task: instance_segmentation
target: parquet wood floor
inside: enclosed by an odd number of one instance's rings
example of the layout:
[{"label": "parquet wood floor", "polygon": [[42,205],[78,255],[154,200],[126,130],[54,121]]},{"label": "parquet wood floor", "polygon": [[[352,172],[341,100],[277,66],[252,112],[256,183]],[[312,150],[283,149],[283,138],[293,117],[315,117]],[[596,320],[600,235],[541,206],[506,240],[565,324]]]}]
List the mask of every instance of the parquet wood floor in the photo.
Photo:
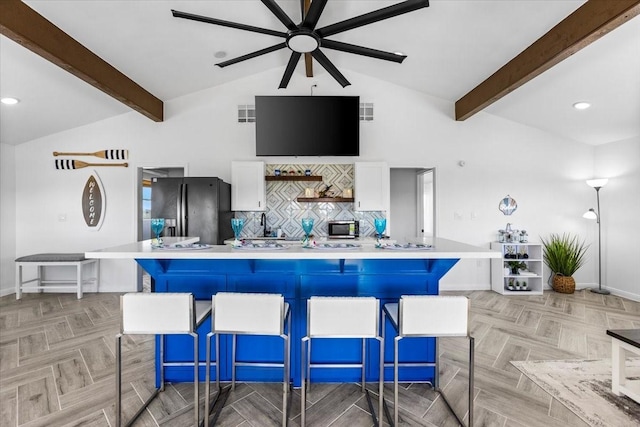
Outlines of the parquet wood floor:
[{"label": "parquet wood floor", "polygon": [[[12,295],[0,298],[0,426],[114,426],[114,337],[118,329],[119,299],[117,294],[86,294],[80,301],[72,294],[28,294],[19,302]],[[604,332],[609,328],[640,328],[640,303],[614,296],[604,296],[581,290],[571,295],[546,292],[541,296],[502,296],[490,291],[455,293],[469,296],[472,301],[471,329],[476,341],[475,400],[476,426],[517,427],[573,427],[585,425],[581,420],[512,367],[509,360],[588,358],[610,358],[610,340]],[[357,384],[313,384],[308,397],[308,426],[372,426],[366,402]],[[271,384],[239,384],[229,398],[217,425],[226,426],[278,426],[280,421],[281,386]],[[153,339],[149,336],[125,338],[123,352],[125,361],[124,416],[129,418],[152,388],[153,358]],[[454,426],[459,424],[427,384],[403,384],[400,402],[402,425],[429,426]],[[170,384],[135,426],[189,426],[192,420],[190,407],[192,389],[190,384]],[[441,345],[440,351],[449,362],[444,367],[442,383],[457,406],[463,401],[464,363],[459,356],[461,349],[454,342]],[[299,426],[299,390],[294,390],[290,426]],[[388,386],[386,395],[391,408],[393,390]]]}]

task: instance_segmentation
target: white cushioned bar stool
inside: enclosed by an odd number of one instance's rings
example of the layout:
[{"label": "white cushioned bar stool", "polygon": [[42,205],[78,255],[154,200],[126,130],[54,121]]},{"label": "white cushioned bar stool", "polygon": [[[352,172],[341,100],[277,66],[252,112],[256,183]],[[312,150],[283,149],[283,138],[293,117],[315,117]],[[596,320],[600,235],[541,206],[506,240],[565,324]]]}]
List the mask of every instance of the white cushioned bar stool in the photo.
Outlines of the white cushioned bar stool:
[{"label": "white cushioned bar stool", "polygon": [[[312,368],[349,368],[360,367],[362,374],[361,382],[362,390],[366,395],[370,411],[375,425],[383,426],[383,394],[384,383],[383,368],[383,354],[384,350],[383,339],[379,332],[380,304],[379,300],[373,297],[311,297],[307,302],[307,335],[302,338],[301,367],[301,426],[305,426],[306,420],[306,401],[307,381],[310,377]],[[361,363],[338,364],[332,363],[311,363],[311,356],[312,340],[323,338],[358,338],[362,340],[362,354]],[[377,418],[366,386],[365,374],[366,360],[366,339],[377,339],[380,348],[378,417]]]},{"label": "white cushioned bar stool", "polygon": [[[236,366],[250,366],[268,368],[281,367],[283,371],[283,384],[282,425],[287,426],[290,391],[290,343],[291,323],[290,308],[282,295],[278,294],[220,292],[212,297],[212,331],[207,334],[206,355],[207,368],[206,372],[205,427],[209,426],[209,407],[213,408],[221,392],[219,378],[220,334],[228,334],[232,336],[232,375],[231,390],[235,389]],[[280,336],[283,340],[283,363],[246,362],[236,362],[236,345],[237,335]],[[216,385],[218,393],[214,402],[210,405],[211,336],[215,336],[216,378]],[[222,401],[213,417],[214,424],[225,403]]]},{"label": "white cushioned bar stool", "polygon": [[[461,296],[415,295],[407,296],[401,296],[399,303],[388,303],[383,306],[383,336],[385,336],[385,325],[387,316],[397,335],[394,340],[394,421],[391,425],[397,425],[399,417],[398,392],[398,374],[399,366],[434,366],[434,389],[439,392],[444,401],[461,425],[466,425],[463,421],[464,415],[457,414],[439,386],[439,360],[438,337],[467,337],[469,341],[468,427],[473,425],[473,399],[474,339],[470,336],[468,324],[469,316],[469,301],[467,297]],[[403,339],[410,337],[431,337],[436,338],[435,356],[435,363],[431,362],[417,363],[413,362],[404,364],[398,361],[398,354],[399,342]]]},{"label": "white cushioned bar stool", "polygon": [[211,301],[195,301],[193,295],[189,293],[128,293],[121,296],[120,302],[121,318],[120,332],[116,336],[116,426],[120,427],[122,422],[121,406],[122,396],[122,386],[121,371],[122,365],[121,344],[122,336],[131,334],[152,335],[160,335],[159,343],[159,365],[155,367],[160,370],[160,385],[151,395],[126,425],[130,426],[144,411],[150,403],[164,388],[164,335],[171,334],[187,334],[192,336],[194,341],[194,426],[199,423],[198,336],[196,332],[197,327],[204,321],[211,311]]}]

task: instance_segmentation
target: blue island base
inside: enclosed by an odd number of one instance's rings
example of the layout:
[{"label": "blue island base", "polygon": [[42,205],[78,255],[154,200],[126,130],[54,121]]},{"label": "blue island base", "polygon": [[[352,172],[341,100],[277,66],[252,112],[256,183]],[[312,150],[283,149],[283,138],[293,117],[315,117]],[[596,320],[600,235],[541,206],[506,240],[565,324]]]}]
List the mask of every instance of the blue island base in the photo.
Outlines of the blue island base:
[{"label": "blue island base", "polygon": [[[397,302],[401,295],[416,294],[438,294],[440,278],[454,266],[458,259],[214,259],[137,259],[138,263],[150,274],[153,280],[152,292],[191,292],[198,300],[206,300],[219,291],[278,293],[284,295],[292,310],[291,351],[291,375],[294,386],[300,386],[301,340],[306,334],[306,300],[312,296],[371,296],[380,299],[380,303]],[[191,337],[165,336],[165,363],[181,365],[165,367],[165,380],[175,382],[193,382],[193,349]],[[313,363],[359,363],[361,356],[361,342],[356,339],[314,339],[313,344]],[[283,362],[282,339],[275,337],[238,336],[237,360],[273,362]],[[435,358],[435,340],[428,338],[404,339],[400,344],[400,362],[433,362]],[[360,369],[321,368],[312,370],[311,380],[319,382],[360,382]],[[236,377],[238,381],[255,382],[282,381],[282,369],[238,367]],[[231,336],[222,336],[221,340],[220,375],[222,381],[231,381]],[[400,368],[400,381],[431,381],[434,377],[434,368],[430,367]],[[377,381],[379,352],[376,340],[367,343],[367,381]],[[198,328],[199,342],[200,380],[205,378],[205,352],[206,334],[210,331],[211,323],[209,318]],[[393,363],[393,335],[385,338],[385,362]],[[391,365],[385,369],[385,381],[393,381],[393,369]],[[389,335],[393,330],[388,323],[385,329]],[[215,379],[215,368],[210,372]]]}]

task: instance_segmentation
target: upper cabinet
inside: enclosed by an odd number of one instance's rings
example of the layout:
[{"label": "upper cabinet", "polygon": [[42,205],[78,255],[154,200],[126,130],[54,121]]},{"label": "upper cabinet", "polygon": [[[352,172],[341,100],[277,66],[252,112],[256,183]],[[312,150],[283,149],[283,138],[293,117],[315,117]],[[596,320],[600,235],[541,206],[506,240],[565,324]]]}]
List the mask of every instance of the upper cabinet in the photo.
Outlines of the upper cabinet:
[{"label": "upper cabinet", "polygon": [[254,161],[234,161],[232,164],[231,185],[232,195],[232,211],[266,211],[265,173],[265,169],[264,162]]},{"label": "upper cabinet", "polygon": [[388,165],[384,162],[355,162],[354,167],[354,195],[355,199],[354,210],[359,211],[389,211],[389,203],[390,173]]}]

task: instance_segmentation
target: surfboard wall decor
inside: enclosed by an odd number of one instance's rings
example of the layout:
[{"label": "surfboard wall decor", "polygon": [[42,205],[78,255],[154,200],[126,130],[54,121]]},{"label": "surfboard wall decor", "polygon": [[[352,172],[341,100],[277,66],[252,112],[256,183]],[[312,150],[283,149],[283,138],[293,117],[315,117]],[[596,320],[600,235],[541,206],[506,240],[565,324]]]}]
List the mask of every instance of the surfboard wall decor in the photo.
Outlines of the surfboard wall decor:
[{"label": "surfboard wall decor", "polygon": [[106,205],[106,201],[104,189],[100,180],[95,171],[94,174],[90,175],[84,187],[82,195],[82,206],[84,219],[88,227],[92,230],[96,231],[100,229],[104,220]]}]

